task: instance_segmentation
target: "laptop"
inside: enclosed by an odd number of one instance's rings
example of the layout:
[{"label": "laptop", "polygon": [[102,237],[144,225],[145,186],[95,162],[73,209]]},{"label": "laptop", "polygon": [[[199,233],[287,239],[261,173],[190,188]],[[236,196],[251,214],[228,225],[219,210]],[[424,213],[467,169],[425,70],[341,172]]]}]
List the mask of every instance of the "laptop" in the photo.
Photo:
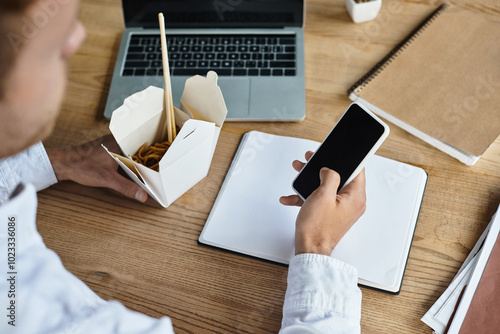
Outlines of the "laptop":
[{"label": "laptop", "polygon": [[304,0],[122,0],[125,25],[104,114],[109,119],[113,111],[123,104],[124,98],[151,85],[163,88],[163,75],[158,18],[158,12],[165,15],[167,42],[174,105],[179,106],[186,79],[197,74],[205,76],[209,70],[217,71],[219,84],[228,110],[226,121],[302,121],[305,117],[305,92],[303,23],[304,19]]}]

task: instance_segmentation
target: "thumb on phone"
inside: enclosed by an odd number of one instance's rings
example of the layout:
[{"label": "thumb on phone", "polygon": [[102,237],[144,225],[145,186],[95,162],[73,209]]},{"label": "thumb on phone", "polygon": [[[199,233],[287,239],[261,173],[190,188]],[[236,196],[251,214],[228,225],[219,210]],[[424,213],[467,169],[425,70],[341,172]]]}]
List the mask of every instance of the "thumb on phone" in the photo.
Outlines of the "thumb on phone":
[{"label": "thumb on phone", "polygon": [[326,167],[322,167],[320,171],[320,186],[319,188],[326,192],[336,194],[341,180],[340,175],[335,171]]}]

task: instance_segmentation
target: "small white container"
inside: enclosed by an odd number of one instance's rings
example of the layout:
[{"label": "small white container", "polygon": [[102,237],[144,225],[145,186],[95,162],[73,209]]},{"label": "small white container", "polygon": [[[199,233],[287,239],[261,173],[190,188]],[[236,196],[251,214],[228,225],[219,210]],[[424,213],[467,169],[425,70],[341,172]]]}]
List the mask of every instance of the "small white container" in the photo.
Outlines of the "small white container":
[{"label": "small white container", "polygon": [[353,0],[345,0],[346,6],[349,13],[353,21],[356,23],[367,22],[365,21],[373,20],[378,14],[380,10],[382,2],[381,0],[372,0],[365,2],[357,3]]}]

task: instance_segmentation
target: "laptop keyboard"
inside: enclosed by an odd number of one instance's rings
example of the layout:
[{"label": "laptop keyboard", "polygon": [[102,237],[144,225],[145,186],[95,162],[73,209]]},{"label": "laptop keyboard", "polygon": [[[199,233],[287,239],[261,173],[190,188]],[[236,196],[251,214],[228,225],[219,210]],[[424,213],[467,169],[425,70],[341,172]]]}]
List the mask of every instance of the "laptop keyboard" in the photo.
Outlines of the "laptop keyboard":
[{"label": "laptop keyboard", "polygon": [[[168,35],[167,40],[170,74],[175,75],[206,75],[207,71],[213,70],[220,76],[294,76],[296,72],[296,40],[294,35],[211,35],[207,36],[191,35]],[[122,72],[122,76],[163,76],[161,45],[159,35],[141,35],[137,34],[131,36],[125,64]]]}]

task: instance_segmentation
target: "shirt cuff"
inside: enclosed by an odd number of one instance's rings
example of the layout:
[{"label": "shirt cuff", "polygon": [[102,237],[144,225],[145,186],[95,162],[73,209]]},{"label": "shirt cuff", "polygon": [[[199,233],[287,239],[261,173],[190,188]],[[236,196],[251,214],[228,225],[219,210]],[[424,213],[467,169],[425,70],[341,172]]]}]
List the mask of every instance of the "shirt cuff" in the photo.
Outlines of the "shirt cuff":
[{"label": "shirt cuff", "polygon": [[42,173],[44,174],[40,174],[40,183],[34,182],[37,191],[45,189],[58,182],[58,180],[51,163],[46,150],[41,142],[37,148],[40,150],[40,159],[43,160],[42,165],[43,163]]},{"label": "shirt cuff", "polygon": [[329,256],[314,254],[300,254],[293,257],[290,262],[288,278],[288,286],[283,310],[285,314],[298,309],[320,309],[327,313],[333,313],[339,316],[359,322],[361,315],[361,292],[357,285],[358,277],[358,273],[356,268],[348,264]]},{"label": "shirt cuff", "polygon": [[57,179],[43,144],[40,142],[13,156],[11,156],[0,160],[0,202],[5,202],[8,198],[10,193],[15,189],[18,184],[22,182],[26,184],[33,184],[38,192],[56,183]]}]

